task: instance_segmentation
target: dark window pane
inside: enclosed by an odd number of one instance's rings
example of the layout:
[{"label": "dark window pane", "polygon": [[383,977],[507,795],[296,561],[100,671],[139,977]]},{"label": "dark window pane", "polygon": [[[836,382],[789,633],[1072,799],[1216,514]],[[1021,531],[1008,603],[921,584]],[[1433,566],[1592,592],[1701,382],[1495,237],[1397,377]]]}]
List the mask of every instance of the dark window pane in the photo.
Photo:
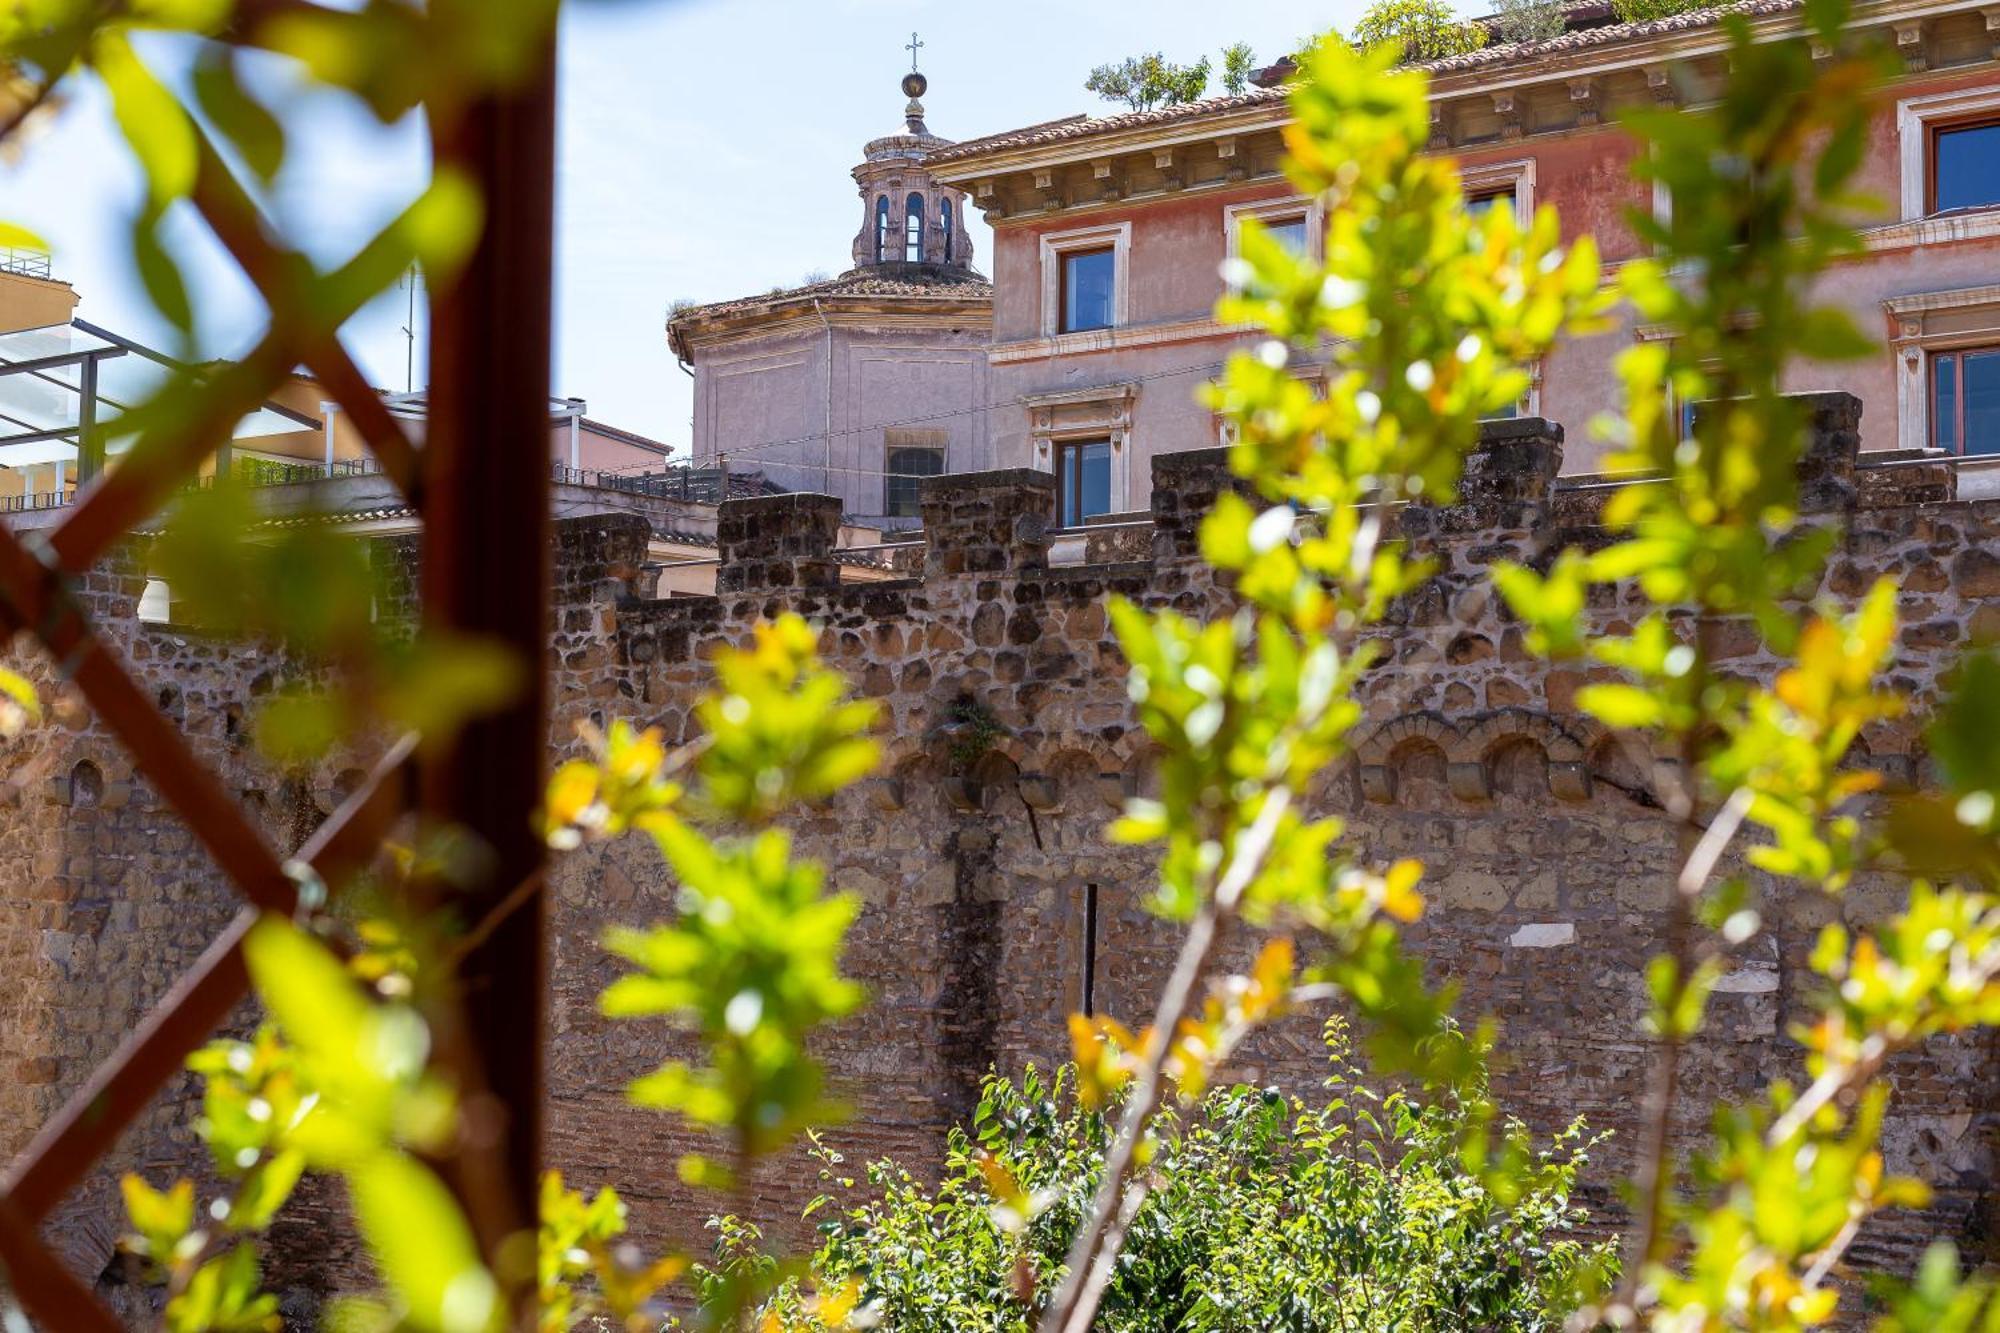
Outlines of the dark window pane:
[{"label": "dark window pane", "polygon": [[1958,451],[1957,431],[1958,409],[1957,375],[1959,362],[1955,355],[1936,356],[1933,361],[1934,395],[1932,407],[1933,443],[1937,447],[1954,453]]},{"label": "dark window pane", "polygon": [[1964,454],[2000,454],[2000,350],[1964,354],[1961,363],[1964,399]]},{"label": "dark window pane", "polygon": [[938,475],[943,471],[944,457],[942,450],[925,447],[899,447],[888,450],[885,483],[885,514],[894,517],[911,517],[920,515],[920,481],[922,477]]},{"label": "dark window pane", "polygon": [[1466,201],[1466,209],[1474,216],[1482,219],[1492,208],[1503,207],[1512,210],[1515,203],[1515,194],[1512,187],[1495,190],[1489,190],[1469,196]]},{"label": "dark window pane", "polygon": [[1081,519],[1110,512],[1110,447],[1108,442],[1098,441],[1084,446],[1080,451],[1078,488]]},{"label": "dark window pane", "polygon": [[1933,206],[1936,211],[2000,204],[2000,122],[1938,131],[1935,141],[1935,195]]},{"label": "dark window pane", "polygon": [[1266,232],[1294,255],[1304,256],[1308,250],[1307,222],[1304,215],[1280,220],[1272,220],[1265,223]]},{"label": "dark window pane", "polygon": [[1115,277],[1115,256],[1111,249],[1064,254],[1062,260],[1063,268],[1061,332],[1081,331],[1111,327],[1113,320],[1113,288]]},{"label": "dark window pane", "polygon": [[1062,527],[1076,527],[1092,516],[1109,512],[1111,505],[1110,464],[1110,443],[1100,439],[1058,446],[1057,472],[1059,489],[1058,504],[1058,521]]}]

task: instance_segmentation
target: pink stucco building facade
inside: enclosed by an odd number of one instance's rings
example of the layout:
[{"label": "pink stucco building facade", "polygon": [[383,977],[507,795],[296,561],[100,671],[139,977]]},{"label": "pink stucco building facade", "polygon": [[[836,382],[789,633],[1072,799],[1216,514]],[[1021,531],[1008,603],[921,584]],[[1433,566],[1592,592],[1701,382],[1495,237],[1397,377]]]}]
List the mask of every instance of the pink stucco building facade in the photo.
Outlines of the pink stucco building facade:
[{"label": "pink stucco building facade", "polygon": [[[1147,112],[1057,121],[936,150],[927,163],[935,181],[963,190],[995,228],[987,425],[992,467],[1030,466],[1058,472],[1066,520],[1145,506],[1154,455],[1215,445],[1219,428],[1194,391],[1249,334],[1212,318],[1240,218],[1292,227],[1297,243],[1315,246],[1322,221],[1315,201],[1297,197],[1280,169],[1288,106],[1281,87]],[[1868,403],[1863,445],[1872,451],[1942,446],[1960,452],[2000,451],[2000,12],[1989,4],[1862,0],[1854,24],[1893,43],[1904,69],[1882,93],[1865,176],[1882,209],[1864,222],[1864,251],[1835,268],[1822,292],[1882,338],[1882,353],[1868,364],[1797,368],[1793,389],[1847,388]],[[1726,40],[1713,9],[1644,24],[1587,23],[1582,26],[1547,42],[1497,46],[1432,64],[1432,146],[1460,161],[1469,197],[1530,213],[1553,205],[1568,235],[1594,234],[1610,269],[1640,253],[1627,212],[1672,206],[1629,178],[1632,142],[1615,124],[1625,105],[1698,106],[1720,75]],[[1567,472],[1596,471],[1603,454],[1586,423],[1618,404],[1613,359],[1635,339],[1663,336],[1625,316],[1612,332],[1564,344],[1544,362],[1520,411],[1568,426]],[[1797,0],[1752,0],[1733,7],[1771,40],[1799,33]]]}]

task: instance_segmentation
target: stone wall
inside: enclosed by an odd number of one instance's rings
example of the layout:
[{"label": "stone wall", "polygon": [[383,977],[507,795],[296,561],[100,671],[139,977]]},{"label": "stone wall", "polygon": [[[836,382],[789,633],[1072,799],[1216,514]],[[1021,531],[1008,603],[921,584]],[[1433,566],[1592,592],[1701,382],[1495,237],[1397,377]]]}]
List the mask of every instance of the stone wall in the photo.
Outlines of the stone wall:
[{"label": "stone wall", "polygon": [[[1213,615],[1228,597],[1194,553],[1198,518],[1232,480],[1213,451],[1155,461],[1151,558],[1052,569],[1053,491],[1039,472],[955,475],[926,482],[922,577],[846,586],[829,558],[832,508],[811,496],[730,503],[718,525],[725,562],[718,598],[642,598],[645,522],[608,515],[560,525],[551,648],[554,753],[570,752],[577,723],[627,718],[682,738],[713,648],[744,639],[757,619],[791,608],[821,624],[824,653],[888,713],[883,770],[798,823],[801,843],[866,903],[849,958],[872,1003],[826,1037],[824,1054],[857,1115],[827,1138],[852,1159],[890,1153],[924,1170],[988,1067],[1060,1059],[1088,969],[1098,1010],[1142,1020],[1164,976],[1176,936],[1143,912],[1149,858],[1100,836],[1119,799],[1151,783],[1146,740],[1133,723],[1105,610],[1110,596]],[[1462,503],[1393,514],[1400,532],[1439,563],[1437,577],[1399,608],[1368,682],[1358,753],[1315,785],[1313,805],[1344,813],[1369,856],[1424,858],[1431,911],[1413,933],[1436,976],[1462,988],[1461,1013],[1494,1016],[1502,1028],[1498,1090],[1508,1108],[1546,1130],[1581,1114],[1618,1135],[1595,1157],[1589,1197],[1615,1220],[1609,1184],[1627,1164],[1647,1063],[1640,970],[1659,944],[1676,840],[1650,791],[1653,763],[1575,712],[1573,697],[1592,671],[1531,661],[1486,580],[1494,559],[1546,560],[1565,544],[1598,542],[1603,487],[1559,483],[1561,428],[1535,420],[1496,424],[1471,465]],[[0,1148],[14,1150],[163,987],[227,911],[204,859],[87,722],[51,732],[28,759],[63,777],[88,758],[123,803],[65,804],[39,780],[0,819],[9,856],[0,886],[0,956],[20,978],[0,1013],[0,1067],[32,1073],[0,1088]],[[551,1156],[574,1180],[617,1184],[645,1237],[701,1244],[704,1209],[675,1180],[674,1159],[696,1143],[669,1119],[624,1107],[619,1090],[684,1040],[664,1025],[602,1020],[594,997],[617,971],[598,944],[605,926],[669,913],[673,888],[650,847],[636,842],[577,853],[555,871]],[[1806,462],[1820,519],[1846,528],[1823,592],[1850,599],[1884,571],[1901,579],[1904,628],[1891,678],[1926,712],[1955,653],[1973,637],[2000,634],[2000,502],[1953,500],[1951,469],[1923,456],[1857,467],[1854,400],[1832,394],[1814,401],[1817,441]],[[1939,1233],[1978,1249],[1993,1169],[1996,1077],[1992,1038],[1938,1042],[1892,1067],[1891,1157],[1938,1187],[1937,1209],[1873,1227],[1856,1252],[1865,1262],[1902,1264]],[[1767,932],[1721,986],[1687,1072],[1689,1133],[1712,1098],[1747,1096],[1800,1063],[1785,1028],[1806,1013],[1813,934],[1829,919],[1868,922],[1893,906],[1897,885],[1864,881],[1844,900],[1772,892]],[[95,604],[154,688],[174,689],[191,739],[267,810],[274,837],[294,843],[330,803],[353,756],[280,780],[241,753],[241,717],[274,670],[266,653],[130,621],[130,573]],[[1322,1074],[1316,1015],[1299,1015],[1243,1052],[1241,1076],[1308,1090]],[[808,1162],[773,1165],[754,1182],[759,1211],[783,1233],[820,1184]],[[1916,718],[1867,736],[1864,748],[1898,783],[1929,780]],[[166,1164],[186,1149],[184,1090],[130,1138],[129,1160]],[[1756,675],[1773,666],[1746,625],[1718,633],[1728,669]],[[109,1223],[86,1209],[75,1217],[78,1262],[99,1264]],[[1637,613],[1637,601],[1608,590],[1593,609],[1609,627]],[[299,1234],[321,1234],[323,1199],[300,1211]]]}]

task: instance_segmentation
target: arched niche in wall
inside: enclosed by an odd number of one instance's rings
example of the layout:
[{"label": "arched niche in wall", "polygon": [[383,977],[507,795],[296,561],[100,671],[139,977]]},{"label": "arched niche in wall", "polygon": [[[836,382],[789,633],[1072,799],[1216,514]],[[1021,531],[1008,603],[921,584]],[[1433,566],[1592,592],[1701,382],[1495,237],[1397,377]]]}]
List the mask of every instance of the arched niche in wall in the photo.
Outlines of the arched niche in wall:
[{"label": "arched niche in wall", "polygon": [[103,802],[105,783],[101,769],[93,762],[86,759],[74,764],[69,777],[69,804],[74,808],[90,808],[99,806]]}]

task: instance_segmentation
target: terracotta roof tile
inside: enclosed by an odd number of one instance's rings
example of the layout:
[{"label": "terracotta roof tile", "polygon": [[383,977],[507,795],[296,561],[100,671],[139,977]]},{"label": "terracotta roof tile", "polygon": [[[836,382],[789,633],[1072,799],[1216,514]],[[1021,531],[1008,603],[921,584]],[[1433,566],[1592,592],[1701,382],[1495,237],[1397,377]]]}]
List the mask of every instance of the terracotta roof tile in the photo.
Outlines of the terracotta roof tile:
[{"label": "terracotta roof tile", "polygon": [[1581,29],[1541,41],[1493,45],[1469,53],[1424,63],[1415,67],[1434,73],[1447,73],[1579,50],[1711,26],[1730,14],[1758,18],[1802,9],[1802,0],[1742,0],[1738,3],[1711,6],[1653,20]]},{"label": "terracotta roof tile", "polygon": [[[1541,41],[1491,45],[1468,53],[1410,65],[1433,74],[1459,72],[1605,46],[1709,26],[1734,13],[1757,18],[1801,9],[1803,0],[1740,0],[1654,20],[1583,28]],[[1204,99],[1175,106],[1098,117],[1078,116],[966,141],[931,154],[931,164],[953,163],[991,152],[1089,138],[1135,129],[1193,121],[1230,111],[1282,102],[1288,94],[1284,88],[1258,88],[1234,95]]]},{"label": "terracotta roof tile", "polygon": [[964,159],[989,151],[1089,137],[1158,124],[1170,124],[1262,103],[1282,103],[1287,96],[1284,89],[1253,89],[1240,94],[1209,98],[1173,106],[1095,117],[1079,115],[962,142],[932,154],[929,162],[936,164]]}]

